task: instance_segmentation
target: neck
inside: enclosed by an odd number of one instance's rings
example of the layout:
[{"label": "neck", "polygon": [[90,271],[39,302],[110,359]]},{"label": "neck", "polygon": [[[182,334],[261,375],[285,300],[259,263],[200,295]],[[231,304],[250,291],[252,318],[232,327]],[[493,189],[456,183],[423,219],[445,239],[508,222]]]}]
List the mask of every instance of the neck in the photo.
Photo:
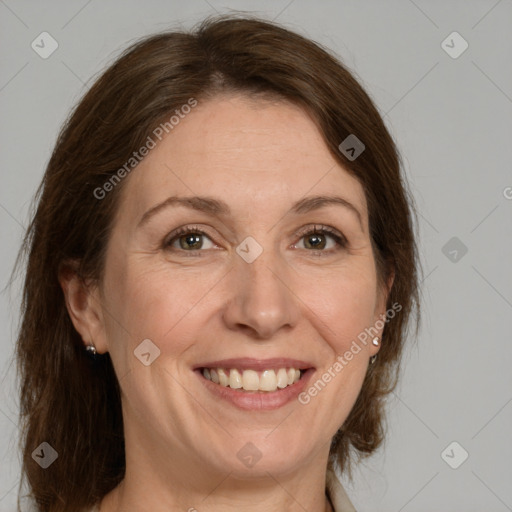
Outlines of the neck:
[{"label": "neck", "polygon": [[143,492],[147,487],[144,481],[135,483],[131,479],[126,478],[102,500],[99,512],[135,512],[144,509],[160,512],[171,510],[185,510],[189,512],[227,512],[243,510],[249,512],[281,512],[285,510],[291,512],[302,512],[306,510],[310,512],[334,512],[332,507],[325,493],[325,480],[317,492],[312,489],[308,489],[308,493],[299,493],[298,487],[294,487],[290,481],[276,481],[271,485],[263,486],[258,484],[251,486],[247,485],[241,486],[239,481],[234,481],[229,475],[224,480],[220,478],[208,488],[203,489],[200,493],[194,492],[185,493],[173,491],[178,489],[191,491],[186,487],[168,481],[168,487],[160,493],[152,489],[148,492]]},{"label": "neck", "polygon": [[315,460],[287,474],[280,474],[275,471],[260,471],[259,476],[245,477],[228,470],[221,472],[215,469],[211,470],[192,461],[191,465],[174,458],[172,466],[156,467],[157,456],[144,459],[141,453],[127,454],[126,472],[124,480],[104,498],[101,504],[100,512],[137,512],[141,510],[151,510],[155,512],[166,512],[170,510],[182,510],[190,512],[231,512],[243,510],[247,512],[281,512],[285,510],[291,512],[334,512],[325,493],[327,460]]}]

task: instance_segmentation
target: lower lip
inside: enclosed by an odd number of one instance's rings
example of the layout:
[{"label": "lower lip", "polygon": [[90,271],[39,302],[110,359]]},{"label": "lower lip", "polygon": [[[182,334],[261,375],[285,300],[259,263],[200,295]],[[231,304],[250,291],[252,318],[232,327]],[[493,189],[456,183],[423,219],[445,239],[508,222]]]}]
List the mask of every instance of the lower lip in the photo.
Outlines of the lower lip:
[{"label": "lower lip", "polygon": [[272,410],[280,408],[294,400],[298,400],[298,396],[304,389],[315,370],[311,368],[306,370],[299,381],[282,389],[271,392],[261,392],[241,391],[227,387],[222,386],[214,383],[203,376],[201,370],[194,370],[207,390],[216,396],[229,402],[239,408],[245,410]]}]

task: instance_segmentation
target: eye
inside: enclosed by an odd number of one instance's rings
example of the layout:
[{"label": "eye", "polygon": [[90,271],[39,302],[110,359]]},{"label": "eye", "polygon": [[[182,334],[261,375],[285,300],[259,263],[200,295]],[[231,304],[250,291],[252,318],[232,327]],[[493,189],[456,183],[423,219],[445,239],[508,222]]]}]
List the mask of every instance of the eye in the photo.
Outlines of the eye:
[{"label": "eye", "polygon": [[[301,238],[305,240],[304,247],[306,249],[311,249],[314,251],[319,251],[320,253],[331,253],[346,247],[347,242],[344,236],[336,230],[326,226],[322,226],[318,229],[315,225],[313,228],[306,228],[306,230],[299,233],[298,234]],[[334,241],[330,248],[325,249],[327,244],[326,239],[329,238]]]},{"label": "eye", "polygon": [[[213,247],[204,247],[203,237],[207,237],[211,241],[207,233],[199,228],[192,226],[185,226],[177,230],[170,235],[171,237],[165,243],[165,248],[169,248],[173,250],[182,250],[188,252],[196,251],[202,249],[208,249]],[[176,247],[176,242],[178,243],[179,247]]]},{"label": "eye", "polygon": [[[299,247],[320,256],[327,255],[347,247],[347,241],[345,237],[335,229],[325,226],[318,228],[315,224],[314,228],[308,227],[295,235],[305,240],[304,247]],[[170,237],[164,244],[164,248],[169,250],[186,252],[191,253],[190,256],[200,254],[194,254],[204,249],[210,249],[215,246],[208,234],[203,230],[196,226],[184,226],[171,233]],[[210,247],[205,247],[204,238],[210,241]],[[329,238],[332,240],[331,247],[327,247]]]}]

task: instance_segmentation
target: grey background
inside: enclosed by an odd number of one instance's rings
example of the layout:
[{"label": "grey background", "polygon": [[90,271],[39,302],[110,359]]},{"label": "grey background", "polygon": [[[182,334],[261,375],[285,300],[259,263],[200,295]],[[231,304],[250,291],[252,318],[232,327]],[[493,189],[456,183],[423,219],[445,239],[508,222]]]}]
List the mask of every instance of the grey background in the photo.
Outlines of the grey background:
[{"label": "grey background", "polygon": [[[189,27],[207,14],[235,9],[252,12],[277,21],[331,48],[352,69],[375,100],[403,154],[405,169],[419,212],[420,247],[424,269],[423,294],[424,323],[418,340],[407,352],[401,384],[389,401],[388,437],[384,449],[358,467],[353,487],[343,482],[358,511],[512,511],[511,461],[512,378],[511,374],[512,252],[512,147],[512,0],[434,1],[419,0],[369,1],[248,1],[192,0],[186,4],[175,1],[149,0],[142,2],[85,0],[37,2],[0,0],[1,75],[0,80],[1,137],[2,142],[0,202],[1,252],[0,287],[6,286],[28,217],[29,202],[41,178],[62,121],[93,79],[134,38],[173,26]],[[19,454],[17,450],[17,393],[12,355],[19,316],[20,281],[1,294],[0,453],[0,512],[14,511],[19,477]],[[47,60],[41,59],[30,44],[43,31],[49,32],[60,46]],[[440,43],[455,30],[470,44],[456,60],[446,53]],[[470,456],[457,470],[444,461],[459,462],[462,448],[457,447],[444,458],[440,455],[455,440]],[[461,258],[461,243],[469,250]],[[446,242],[457,236],[454,247]],[[447,42],[457,50],[459,42]]]}]

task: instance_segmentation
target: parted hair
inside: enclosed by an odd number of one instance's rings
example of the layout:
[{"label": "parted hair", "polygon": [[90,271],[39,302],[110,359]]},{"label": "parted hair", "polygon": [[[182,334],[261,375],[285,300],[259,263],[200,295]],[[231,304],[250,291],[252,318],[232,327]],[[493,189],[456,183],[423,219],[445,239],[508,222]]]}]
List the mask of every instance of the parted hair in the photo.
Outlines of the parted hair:
[{"label": "parted hair", "polygon": [[[332,439],[328,465],[351,475],[351,463],[371,454],[382,444],[385,434],[385,399],[397,386],[405,339],[412,337],[410,327],[414,322],[417,335],[420,315],[418,284],[419,264],[414,229],[415,209],[402,168],[400,154],[373,101],[340,59],[321,45],[285,26],[251,16],[232,14],[206,18],[191,30],[171,30],[143,37],[132,43],[103,71],[73,109],[60,132],[42,180],[33,199],[30,222],[14,268],[24,267],[20,327],[17,335],[16,356],[20,395],[20,443],[23,479],[28,483],[28,495],[39,511],[64,512],[87,510],[121,482],[125,472],[124,436],[119,383],[108,352],[92,360],[84,349],[84,342],[72,324],[58,276],[74,262],[79,262],[73,269],[84,281],[101,282],[104,274],[105,252],[125,179],[99,200],[97,190],[105,185],[146,141],[153,130],[193,97],[200,103],[223,93],[290,101],[304,109],[317,125],[332,156],[362,184],[367,200],[371,241],[380,284],[384,284],[393,272],[395,278],[386,305],[400,304],[399,312],[384,325],[381,347],[374,365],[370,363],[358,397],[347,419]],[[50,444],[59,456],[46,470],[34,461],[32,453],[43,442]],[[364,152],[352,160],[338,147],[351,134],[364,143]]]}]

